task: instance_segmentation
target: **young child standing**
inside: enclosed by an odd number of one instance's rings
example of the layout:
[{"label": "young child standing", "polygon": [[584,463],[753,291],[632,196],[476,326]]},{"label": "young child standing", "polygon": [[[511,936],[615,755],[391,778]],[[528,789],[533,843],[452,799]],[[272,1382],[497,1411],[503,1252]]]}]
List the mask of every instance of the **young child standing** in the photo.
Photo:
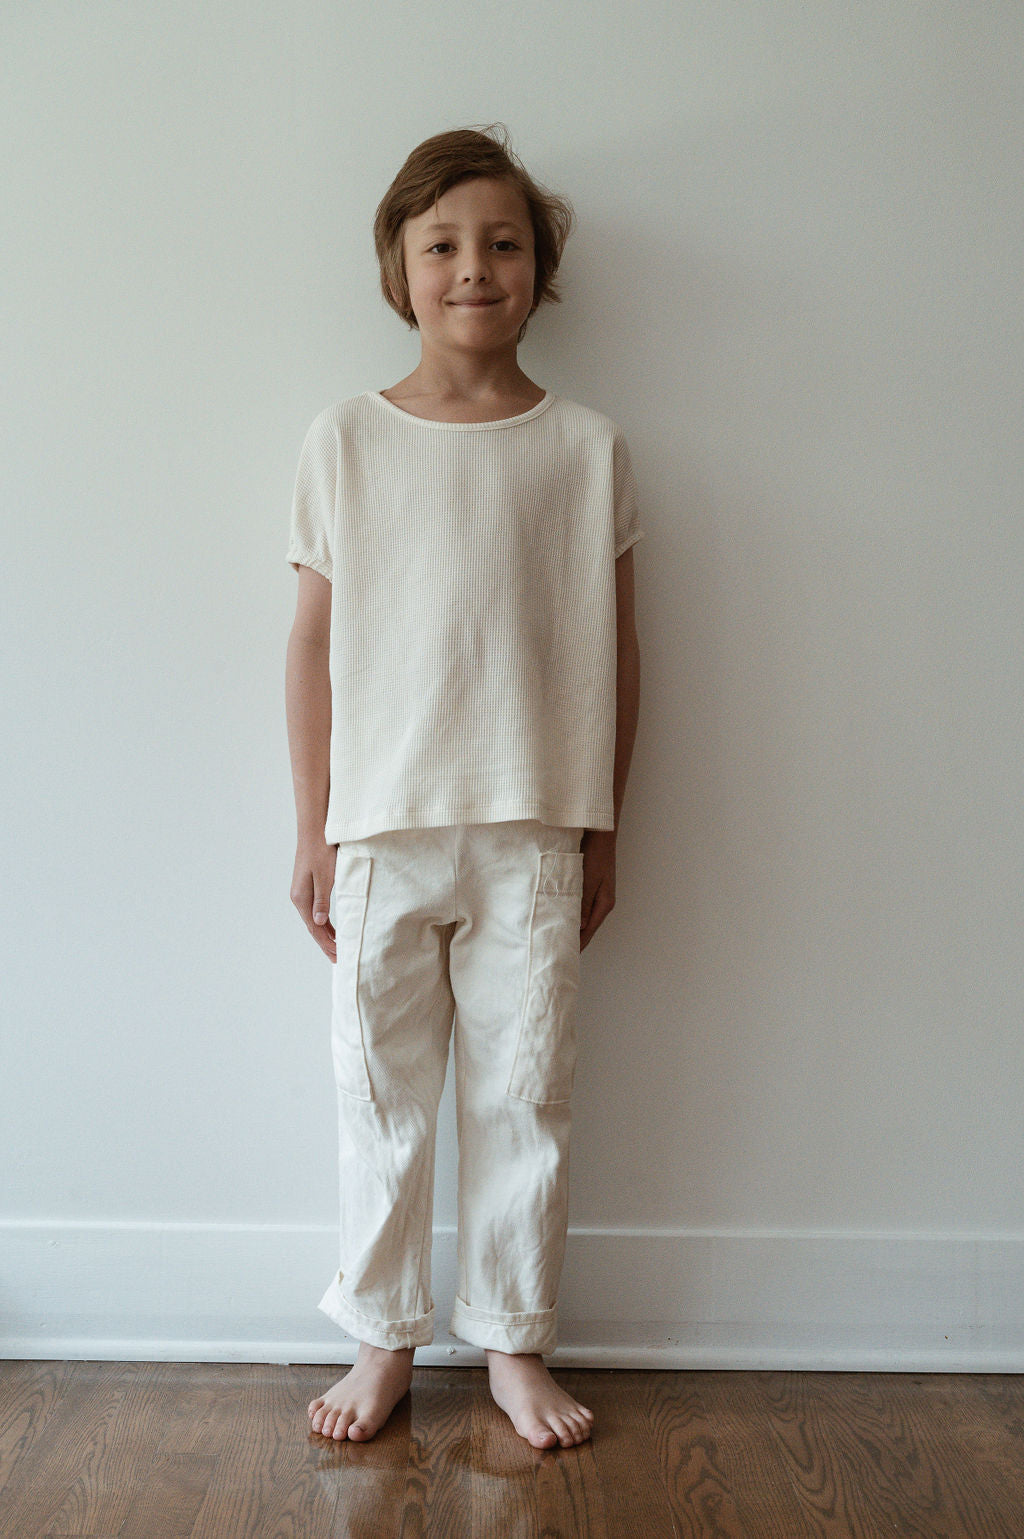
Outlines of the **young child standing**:
[{"label": "young child standing", "polygon": [[614,905],[616,838],[638,716],[639,656],[633,608],[633,544],[643,537],[627,443],[611,418],[539,386],[519,367],[516,350],[539,303],[559,299],[553,282],[574,215],[568,203],[536,185],[504,139],[469,128],[434,135],[411,152],[376,211],[375,239],[385,300],[421,335],[421,360],[411,374],[388,390],[370,390],[323,410],[306,433],[296,479],[288,557],[300,579],[287,660],[287,718],[299,831],[291,899],[333,967],[331,1045],[339,1108],[341,1265],[317,1306],[360,1343],[354,1367],[308,1407],[313,1429],[333,1438],[370,1439],[410,1386],[415,1348],[434,1339],[430,1271],[436,1121],[453,1027],[458,1139],[458,1283],[450,1331],[486,1351],[492,1397],[534,1447],[571,1446],[590,1436],[594,1415],[554,1382],[541,1358],[556,1347],[556,1301],[567,1232],[569,1139],[580,953]]}]

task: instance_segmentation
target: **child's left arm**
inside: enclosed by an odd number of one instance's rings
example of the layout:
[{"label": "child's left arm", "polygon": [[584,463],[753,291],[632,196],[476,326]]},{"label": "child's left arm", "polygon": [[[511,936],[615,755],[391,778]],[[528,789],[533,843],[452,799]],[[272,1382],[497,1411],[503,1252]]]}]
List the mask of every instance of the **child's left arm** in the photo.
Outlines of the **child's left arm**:
[{"label": "child's left arm", "polygon": [[630,545],[615,562],[617,645],[616,710],[616,733],[613,794],[615,827],[611,830],[586,829],[581,845],[584,855],[584,874],[581,916],[580,949],[584,949],[602,922],[613,909],[615,900],[615,850],[621,810],[635,739],[639,706],[640,658],[636,624],[633,549]]}]

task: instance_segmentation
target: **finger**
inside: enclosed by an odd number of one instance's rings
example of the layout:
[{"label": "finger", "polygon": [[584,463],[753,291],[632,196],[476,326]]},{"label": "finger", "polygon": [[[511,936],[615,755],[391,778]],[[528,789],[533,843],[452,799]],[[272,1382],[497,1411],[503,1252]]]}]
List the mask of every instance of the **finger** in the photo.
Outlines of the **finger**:
[{"label": "finger", "polygon": [[581,926],[580,937],[580,946],[581,952],[607,916],[611,912],[614,905],[598,895],[585,924]]},{"label": "finger", "polygon": [[337,941],[334,937],[333,925],[306,925],[306,929],[310,932],[325,957],[332,962],[337,962]]},{"label": "finger", "polygon": [[306,890],[305,901],[301,908],[304,923],[317,944],[333,962],[336,958],[336,932],[330,919],[329,904],[329,896],[324,898],[322,885],[318,884],[314,874]]},{"label": "finger", "polygon": [[325,870],[323,862],[317,862],[312,871],[313,895],[312,912],[313,922],[318,925],[328,925],[330,917],[330,906],[334,883],[335,863],[333,859],[329,863],[329,868]]},{"label": "finger", "polygon": [[307,921],[307,927],[319,947],[332,962],[336,960],[337,950],[335,931],[330,923],[319,926]]},{"label": "finger", "polygon": [[314,933],[320,932],[334,938],[334,930],[330,920],[330,904],[333,887],[333,871],[325,873],[314,869],[313,880],[312,921],[315,928]]}]

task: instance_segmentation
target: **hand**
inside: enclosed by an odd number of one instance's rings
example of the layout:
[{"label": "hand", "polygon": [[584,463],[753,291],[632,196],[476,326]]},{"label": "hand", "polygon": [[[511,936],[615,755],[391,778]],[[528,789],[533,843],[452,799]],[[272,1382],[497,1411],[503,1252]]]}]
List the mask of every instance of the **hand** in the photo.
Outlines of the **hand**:
[{"label": "hand", "polygon": [[598,928],[615,906],[615,870],[616,830],[588,830],[583,833],[581,848],[584,855],[580,937],[580,951],[584,949]]},{"label": "hand", "polygon": [[338,846],[321,843],[308,846],[300,843],[297,851],[290,894],[292,901],[314,939],[331,962],[336,962],[337,952],[335,929],[329,918],[329,903],[333,885]]}]

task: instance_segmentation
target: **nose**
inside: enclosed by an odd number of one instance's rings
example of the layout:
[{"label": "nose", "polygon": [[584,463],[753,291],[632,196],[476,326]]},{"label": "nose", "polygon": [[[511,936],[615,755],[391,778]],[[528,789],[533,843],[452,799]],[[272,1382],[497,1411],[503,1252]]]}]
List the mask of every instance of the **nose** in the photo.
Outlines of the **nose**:
[{"label": "nose", "polygon": [[461,278],[463,283],[485,282],[490,275],[490,262],[489,253],[485,250],[469,247],[466,252]]}]

